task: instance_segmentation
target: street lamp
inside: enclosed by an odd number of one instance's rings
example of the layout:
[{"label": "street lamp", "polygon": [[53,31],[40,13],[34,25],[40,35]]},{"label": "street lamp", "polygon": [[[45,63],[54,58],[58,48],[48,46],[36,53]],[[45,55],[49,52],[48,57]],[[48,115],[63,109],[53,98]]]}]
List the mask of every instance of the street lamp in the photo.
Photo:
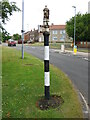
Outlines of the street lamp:
[{"label": "street lamp", "polygon": [[21,29],[22,35],[22,60],[24,57],[24,45],[23,47],[24,39],[24,0],[22,0],[22,31]]},{"label": "street lamp", "polygon": [[74,48],[75,46],[75,38],[76,26],[76,6],[72,6],[75,10],[74,23]]}]

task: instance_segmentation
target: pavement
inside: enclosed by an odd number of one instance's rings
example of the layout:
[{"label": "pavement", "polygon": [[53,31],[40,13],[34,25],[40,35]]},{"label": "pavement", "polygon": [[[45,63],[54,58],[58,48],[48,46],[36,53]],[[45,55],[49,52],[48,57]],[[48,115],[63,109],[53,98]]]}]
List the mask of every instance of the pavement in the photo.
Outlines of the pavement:
[{"label": "pavement", "polygon": [[59,53],[65,54],[72,55],[79,57],[81,57],[86,60],[89,61],[90,61],[89,57],[90,55],[90,53],[80,52],[77,51],[76,55],[74,52],[74,51],[67,50],[61,51],[61,49],[52,49],[54,52]]}]

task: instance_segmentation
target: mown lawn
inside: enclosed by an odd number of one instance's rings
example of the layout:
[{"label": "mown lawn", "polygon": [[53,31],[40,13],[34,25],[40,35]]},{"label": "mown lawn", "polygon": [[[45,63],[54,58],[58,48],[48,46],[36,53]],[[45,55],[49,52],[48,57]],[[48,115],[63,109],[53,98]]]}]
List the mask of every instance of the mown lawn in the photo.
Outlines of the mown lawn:
[{"label": "mown lawn", "polygon": [[36,106],[36,102],[42,97],[40,96],[44,96],[44,68],[43,61],[40,60],[36,58],[31,55],[25,53],[25,57],[22,61],[21,56],[21,51],[18,51],[10,47],[10,48],[3,47],[2,54],[2,112],[3,110],[2,114],[3,118],[81,118],[83,117],[82,112],[81,106],[79,101],[78,98],[77,94],[74,89],[71,82],[70,81],[64,73],[54,66],[52,65],[50,65],[50,81],[51,79],[50,93],[53,95],[58,95],[62,97],[64,101],[64,103],[59,107],[54,109],[44,110],[43,111],[39,109]]}]

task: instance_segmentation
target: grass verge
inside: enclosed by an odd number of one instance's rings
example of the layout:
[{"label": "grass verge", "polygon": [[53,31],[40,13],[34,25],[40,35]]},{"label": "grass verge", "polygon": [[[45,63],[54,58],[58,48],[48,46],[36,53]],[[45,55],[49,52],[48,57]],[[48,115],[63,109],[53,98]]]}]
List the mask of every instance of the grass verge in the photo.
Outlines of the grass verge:
[{"label": "grass verge", "polygon": [[52,109],[43,111],[39,109],[36,106],[36,102],[42,97],[40,96],[44,96],[44,68],[43,61],[40,60],[26,53],[25,54],[25,58],[22,60],[20,56],[21,56],[21,52],[16,50],[12,48],[9,48],[3,47],[2,53],[2,104],[3,118],[82,118],[83,116],[81,107],[77,94],[74,89],[71,82],[70,81],[64,73],[54,66],[52,65],[50,65],[50,77],[51,81],[50,92],[52,95],[58,95],[62,97],[64,101],[64,103],[59,107],[55,109]]}]

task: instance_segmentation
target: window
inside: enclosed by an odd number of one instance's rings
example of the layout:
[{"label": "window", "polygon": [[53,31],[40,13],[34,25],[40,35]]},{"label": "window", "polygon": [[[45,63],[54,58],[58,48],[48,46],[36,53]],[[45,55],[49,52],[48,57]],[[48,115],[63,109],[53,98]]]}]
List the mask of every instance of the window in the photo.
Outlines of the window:
[{"label": "window", "polygon": [[61,37],[60,40],[63,41],[64,41],[64,38]]},{"label": "window", "polygon": [[60,34],[65,34],[65,30],[60,30]]},{"label": "window", "polygon": [[53,30],[53,32],[52,30],[53,34],[57,34],[57,30]]},{"label": "window", "polygon": [[63,41],[65,40],[65,35],[64,35],[60,37],[60,40]]},{"label": "window", "polygon": [[53,40],[57,40],[57,37],[53,37]]},{"label": "window", "polygon": [[63,30],[64,35],[65,34],[65,30]]}]

